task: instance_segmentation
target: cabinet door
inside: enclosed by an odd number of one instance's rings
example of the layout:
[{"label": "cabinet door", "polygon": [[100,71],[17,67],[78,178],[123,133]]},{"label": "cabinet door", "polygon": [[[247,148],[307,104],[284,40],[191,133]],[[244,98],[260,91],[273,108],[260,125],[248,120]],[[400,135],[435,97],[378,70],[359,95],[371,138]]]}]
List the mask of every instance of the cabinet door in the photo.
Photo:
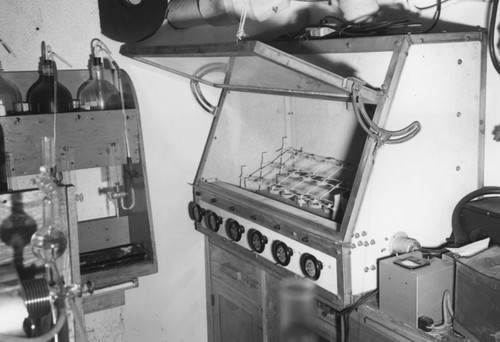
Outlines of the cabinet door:
[{"label": "cabinet door", "polygon": [[[264,305],[264,313],[263,313],[266,338],[270,342],[279,341],[280,335],[280,284],[281,280],[274,276],[266,272],[264,277],[265,283],[263,295]],[[314,335],[313,340],[316,342],[336,342],[337,340],[336,327],[334,323],[334,320],[330,314],[325,318],[322,317],[322,311],[319,307],[314,322],[313,333]]]},{"label": "cabinet door", "polygon": [[246,299],[240,294],[224,284],[215,279],[212,279],[212,324],[214,341],[219,342],[261,342],[263,333],[262,328],[262,315],[260,307]]}]

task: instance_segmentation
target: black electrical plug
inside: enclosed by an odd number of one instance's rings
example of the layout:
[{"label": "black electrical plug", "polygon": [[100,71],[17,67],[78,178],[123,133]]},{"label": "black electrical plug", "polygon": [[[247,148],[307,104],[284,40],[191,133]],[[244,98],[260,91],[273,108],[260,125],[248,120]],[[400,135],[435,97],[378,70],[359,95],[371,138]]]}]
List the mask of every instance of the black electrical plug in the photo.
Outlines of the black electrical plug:
[{"label": "black electrical plug", "polygon": [[426,332],[430,332],[432,330],[432,326],[434,323],[433,319],[427,316],[422,316],[418,318],[418,328]]}]

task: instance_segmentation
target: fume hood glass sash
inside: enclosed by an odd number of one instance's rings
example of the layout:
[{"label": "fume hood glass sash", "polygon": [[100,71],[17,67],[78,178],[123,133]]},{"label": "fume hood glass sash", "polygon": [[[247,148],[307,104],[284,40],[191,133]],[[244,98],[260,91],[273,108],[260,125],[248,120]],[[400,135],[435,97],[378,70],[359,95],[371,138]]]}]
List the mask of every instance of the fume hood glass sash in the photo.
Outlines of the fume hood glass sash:
[{"label": "fume hood glass sash", "polygon": [[[332,72],[284,52],[259,41],[246,41],[235,44],[228,44],[193,46],[142,46],[130,47],[126,45],[122,47],[122,54],[136,59],[145,63],[211,86],[232,90],[299,96],[319,97],[337,100],[348,100],[355,80],[340,76]],[[360,92],[367,103],[377,103],[382,92],[363,86]],[[206,71],[211,68],[220,75],[210,75]]]}]

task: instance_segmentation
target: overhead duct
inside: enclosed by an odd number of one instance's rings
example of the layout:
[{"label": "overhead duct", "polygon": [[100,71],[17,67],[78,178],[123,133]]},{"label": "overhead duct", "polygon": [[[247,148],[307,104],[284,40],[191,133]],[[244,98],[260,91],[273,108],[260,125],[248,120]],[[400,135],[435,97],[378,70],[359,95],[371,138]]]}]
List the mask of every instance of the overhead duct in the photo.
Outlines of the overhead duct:
[{"label": "overhead duct", "polygon": [[175,28],[185,28],[209,24],[215,26],[225,26],[238,24],[244,12],[247,11],[247,18],[251,20],[261,22],[267,20],[273,15],[287,9],[290,5],[290,0],[191,0],[172,0],[169,4],[169,11],[167,17],[168,22]]}]

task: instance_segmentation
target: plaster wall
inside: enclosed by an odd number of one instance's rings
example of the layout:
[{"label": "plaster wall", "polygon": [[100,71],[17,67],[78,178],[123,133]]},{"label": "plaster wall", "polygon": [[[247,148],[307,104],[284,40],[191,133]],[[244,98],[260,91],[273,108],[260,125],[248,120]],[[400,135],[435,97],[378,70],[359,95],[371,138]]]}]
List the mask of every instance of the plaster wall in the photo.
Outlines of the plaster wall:
[{"label": "plaster wall", "polygon": [[[104,39],[113,51],[116,61],[130,74],[137,92],[142,121],[152,207],[152,211],[159,265],[159,274],[141,278],[139,288],[126,291],[126,306],[90,317],[87,323],[93,326],[94,332],[113,326],[123,318],[125,330],[119,332],[129,341],[201,342],[207,339],[207,325],[205,307],[204,255],[202,235],[195,232],[187,214],[187,204],[191,197],[191,189],[188,183],[193,181],[212,119],[194,101],[189,90],[189,83],[184,79],[133,61],[118,55],[119,43]],[[47,41],[54,50],[70,62],[74,68],[86,68],[90,41],[94,37],[101,37],[97,0],[1,0],[0,5],[0,37],[8,42],[17,54],[17,59],[0,49],[0,58],[6,70],[34,70],[37,66],[41,40]],[[500,124],[500,97],[495,95],[500,91],[500,79],[488,60],[485,184],[490,185],[500,185],[500,145],[492,140],[491,132],[496,124]],[[443,8],[442,19],[475,25],[486,26],[487,3],[483,1],[471,1]],[[295,20],[294,13],[304,2],[291,7],[280,20]],[[94,334],[92,339],[96,341],[105,337]],[[428,11],[422,14],[430,18],[434,12]],[[385,1],[381,3],[395,4],[402,1]],[[59,69],[68,68],[59,62]],[[422,4],[433,1],[422,0]]]}]

